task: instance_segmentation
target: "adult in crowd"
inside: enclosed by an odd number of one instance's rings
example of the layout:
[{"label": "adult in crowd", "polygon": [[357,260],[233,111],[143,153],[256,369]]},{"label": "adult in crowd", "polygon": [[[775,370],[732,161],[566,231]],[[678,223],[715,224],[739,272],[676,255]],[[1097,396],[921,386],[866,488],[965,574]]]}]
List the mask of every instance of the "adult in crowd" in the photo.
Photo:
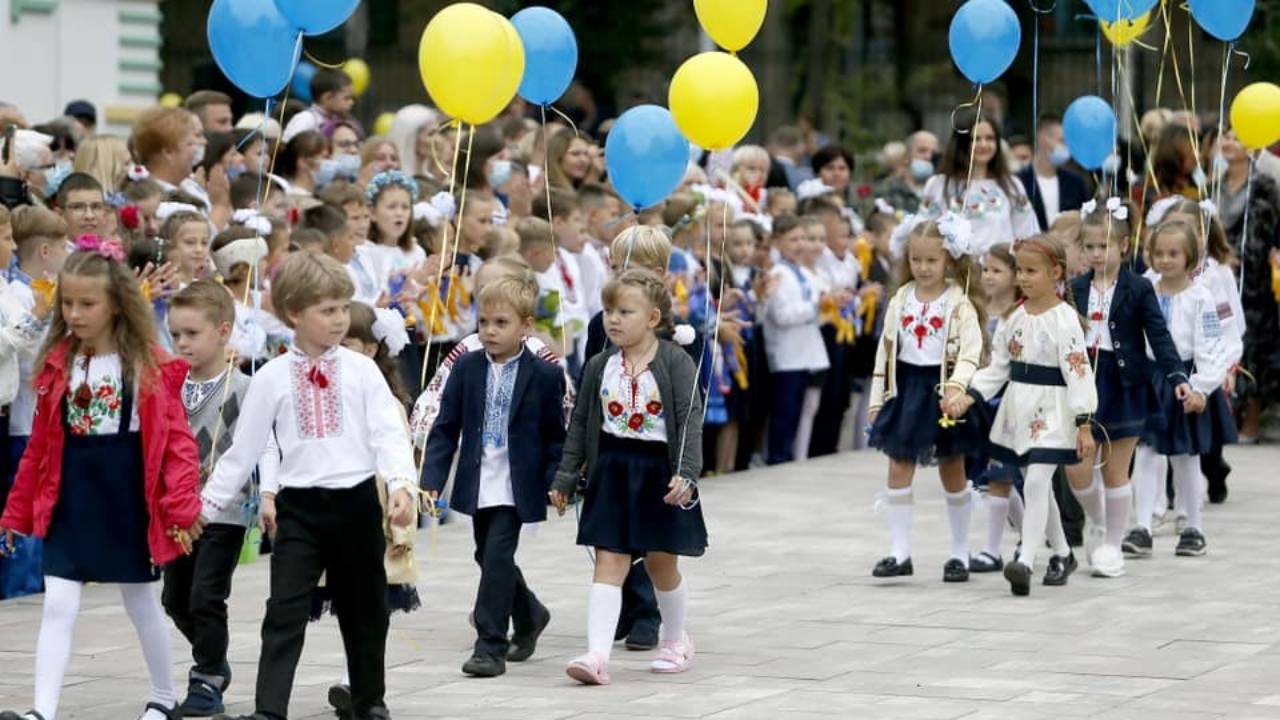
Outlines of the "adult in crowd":
[{"label": "adult in crowd", "polygon": [[230,133],[234,127],[233,123],[232,100],[226,93],[210,90],[200,90],[188,96],[184,102],[184,108],[195,115],[199,119],[204,131]]},{"label": "adult in crowd", "polygon": [[1070,152],[1065,143],[1061,118],[1055,115],[1042,115],[1037,124],[1037,143],[1031,163],[1017,173],[1017,177],[1029,195],[1033,209],[1041,228],[1050,228],[1060,213],[1079,209],[1090,198],[1088,184],[1084,177],[1066,167],[1071,158]]}]

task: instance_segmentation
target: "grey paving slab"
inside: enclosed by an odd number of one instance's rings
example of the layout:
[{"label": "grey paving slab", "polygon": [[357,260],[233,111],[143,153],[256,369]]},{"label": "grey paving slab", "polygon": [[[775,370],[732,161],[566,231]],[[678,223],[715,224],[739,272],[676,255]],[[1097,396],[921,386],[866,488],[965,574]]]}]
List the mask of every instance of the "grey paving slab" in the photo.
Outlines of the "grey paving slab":
[{"label": "grey paving slab", "polygon": [[[705,557],[684,564],[691,592],[690,628],[700,648],[695,668],[680,676],[654,676],[647,671],[648,654],[616,649],[611,687],[581,688],[563,675],[563,663],[582,650],[590,566],[586,553],[573,545],[573,517],[554,520],[523,538],[520,560],[529,582],[555,614],[535,658],[495,680],[470,680],[459,673],[474,638],[466,622],[478,575],[465,522],[419,534],[422,611],[394,617],[388,644],[388,701],[397,719],[534,720],[623,720],[634,718],[814,720],[821,718],[1016,720],[1074,718],[1186,720],[1280,718],[1280,554],[1269,551],[1280,506],[1274,486],[1280,446],[1229,448],[1234,469],[1229,503],[1209,508],[1205,525],[1211,553],[1203,558],[1175,558],[1172,535],[1156,536],[1156,558],[1130,562],[1127,577],[1106,581],[1078,573],[1064,589],[1034,586],[1031,598],[1012,598],[999,576],[977,576],[965,586],[940,582],[948,541],[944,501],[934,472],[918,473],[914,577],[886,583],[868,572],[888,546],[885,519],[872,513],[874,493],[883,485],[886,465],[877,455],[851,454],[705,481],[705,509],[713,545]],[[87,589],[59,718],[133,720],[147,691],[147,677],[131,626],[112,587]],[[231,660],[237,678],[228,696],[232,711],[249,712],[269,560],[240,568],[231,605]],[[29,705],[40,608],[39,597],[0,603],[0,708]],[[294,692],[293,720],[330,719],[324,692],[342,673],[342,653],[335,622],[312,624]],[[174,680],[185,677],[187,652],[174,632]],[[974,512],[974,548],[982,539],[986,511]]]}]

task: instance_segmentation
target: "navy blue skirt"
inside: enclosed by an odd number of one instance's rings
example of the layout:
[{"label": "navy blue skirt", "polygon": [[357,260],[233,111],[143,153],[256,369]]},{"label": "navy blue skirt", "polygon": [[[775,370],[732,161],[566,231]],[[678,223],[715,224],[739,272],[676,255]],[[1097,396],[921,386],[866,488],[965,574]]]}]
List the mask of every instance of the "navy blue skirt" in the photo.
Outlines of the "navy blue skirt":
[{"label": "navy blue skirt", "polygon": [[1156,401],[1151,384],[1147,383],[1126,387],[1122,381],[1115,353],[1108,351],[1099,351],[1094,356],[1094,366],[1098,403],[1093,430],[1095,441],[1116,440],[1143,436],[1149,414],[1156,408]]},{"label": "navy blue skirt", "polygon": [[577,544],[624,554],[643,555],[649,552],[662,552],[685,556],[702,556],[707,546],[707,532],[700,503],[688,511],[665,503],[662,499],[669,491],[668,485],[673,475],[665,443],[620,438],[601,431],[596,463],[590,470],[583,498],[577,538]]},{"label": "navy blue skirt", "polygon": [[941,370],[939,366],[919,366],[897,361],[896,366],[896,395],[882,406],[872,426],[868,440],[869,446],[878,449],[892,459],[930,465],[938,460],[964,456],[985,457],[980,453],[987,444],[986,405],[976,403],[958,424],[950,428],[942,428],[938,422],[942,416],[938,388]]},{"label": "navy blue skirt", "polygon": [[[1206,398],[1206,407],[1203,412],[1188,414],[1183,411],[1181,402],[1177,399],[1175,383],[1166,378],[1157,377],[1152,380],[1152,388],[1157,400],[1158,409],[1156,413],[1148,417],[1141,440],[1160,454],[1165,456],[1206,454],[1224,445],[1236,442],[1236,430],[1229,403],[1221,387]],[[1184,361],[1184,370],[1189,377],[1193,371],[1193,361]]]}]

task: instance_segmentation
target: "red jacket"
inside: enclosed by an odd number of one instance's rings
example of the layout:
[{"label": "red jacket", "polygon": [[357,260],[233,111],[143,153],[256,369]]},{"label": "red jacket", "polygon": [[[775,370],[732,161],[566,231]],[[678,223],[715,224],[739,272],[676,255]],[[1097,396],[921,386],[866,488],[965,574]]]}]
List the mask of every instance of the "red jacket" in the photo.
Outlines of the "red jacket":
[{"label": "red jacket", "polygon": [[[151,348],[159,366],[159,382],[144,380],[137,392],[145,474],[145,491],[149,515],[148,538],[153,564],[163,565],[182,556],[182,547],[167,534],[171,527],[190,528],[200,514],[198,449],[189,426],[180,391],[188,371],[188,364],[155,347]],[[36,411],[30,441],[20,463],[0,526],[27,535],[45,538],[59,494],[64,433],[62,400],[70,390],[67,363],[68,341],[54,348],[34,381],[37,394]]]}]

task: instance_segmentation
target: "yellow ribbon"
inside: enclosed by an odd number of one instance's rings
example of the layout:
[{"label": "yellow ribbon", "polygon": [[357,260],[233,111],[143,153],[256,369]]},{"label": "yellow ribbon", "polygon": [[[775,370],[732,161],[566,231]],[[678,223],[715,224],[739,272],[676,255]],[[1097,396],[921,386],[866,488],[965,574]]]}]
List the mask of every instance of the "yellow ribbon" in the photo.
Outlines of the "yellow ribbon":
[{"label": "yellow ribbon", "polygon": [[873,333],[878,301],[878,296],[872,289],[864,289],[861,294],[861,300],[859,313],[862,319],[864,335],[869,335]]},{"label": "yellow ribbon", "polygon": [[734,376],[736,383],[741,390],[747,390],[749,386],[748,378],[747,359],[745,355],[744,349],[741,343],[733,343],[733,348],[737,366]]},{"label": "yellow ribbon", "polygon": [[689,290],[682,277],[678,277],[674,284],[673,291],[677,306],[675,313],[681,317],[688,317],[689,294]]},{"label": "yellow ribbon", "polygon": [[1279,303],[1280,301],[1280,266],[1278,266],[1273,262],[1271,265],[1271,285],[1274,296]]},{"label": "yellow ribbon", "polygon": [[438,282],[433,281],[428,287],[426,291],[418,301],[418,305],[424,317],[430,325],[430,333],[428,338],[442,335],[447,331],[443,321],[446,308],[440,298]]},{"label": "yellow ribbon", "polygon": [[841,314],[840,308],[832,297],[828,297],[822,300],[820,311],[820,323],[830,323],[836,330],[836,342],[840,344],[852,344],[856,339],[856,334],[853,322]]},{"label": "yellow ribbon", "polygon": [[874,256],[874,251],[872,246],[866,237],[860,236],[855,243],[854,251],[860,267],[861,280],[865,282],[869,279],[870,271]]}]

